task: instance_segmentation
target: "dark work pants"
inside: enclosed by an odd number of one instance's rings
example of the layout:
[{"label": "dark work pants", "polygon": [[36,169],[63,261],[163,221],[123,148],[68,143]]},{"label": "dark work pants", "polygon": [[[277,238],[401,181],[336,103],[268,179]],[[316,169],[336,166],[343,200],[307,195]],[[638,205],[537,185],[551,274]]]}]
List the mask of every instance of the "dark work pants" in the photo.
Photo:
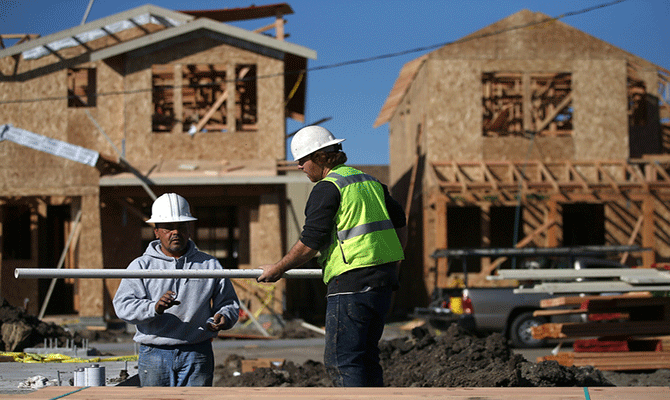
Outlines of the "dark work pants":
[{"label": "dark work pants", "polygon": [[326,332],[324,363],[335,386],[344,387],[383,387],[383,375],[379,360],[379,351],[378,344],[383,332],[385,316],[389,309],[392,293],[391,287],[383,287],[355,293],[348,293],[329,295],[327,301],[325,328]]}]

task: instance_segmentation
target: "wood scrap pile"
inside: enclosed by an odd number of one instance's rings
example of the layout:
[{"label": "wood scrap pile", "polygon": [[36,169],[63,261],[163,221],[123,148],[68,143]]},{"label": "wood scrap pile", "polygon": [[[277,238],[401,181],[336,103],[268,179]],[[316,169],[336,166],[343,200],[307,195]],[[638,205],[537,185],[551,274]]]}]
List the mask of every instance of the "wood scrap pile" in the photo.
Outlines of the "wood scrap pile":
[{"label": "wood scrap pile", "polygon": [[592,366],[602,370],[637,370],[670,368],[670,297],[653,297],[651,293],[633,293],[625,295],[614,295],[558,297],[541,301],[542,310],[535,311],[535,315],[550,316],[572,314],[583,315],[584,322],[558,323],[549,323],[531,328],[532,336],[538,339],[552,338],[559,339],[567,338],[575,339],[572,352],[563,352],[553,355],[538,358],[538,361],[554,360],[565,366]]}]

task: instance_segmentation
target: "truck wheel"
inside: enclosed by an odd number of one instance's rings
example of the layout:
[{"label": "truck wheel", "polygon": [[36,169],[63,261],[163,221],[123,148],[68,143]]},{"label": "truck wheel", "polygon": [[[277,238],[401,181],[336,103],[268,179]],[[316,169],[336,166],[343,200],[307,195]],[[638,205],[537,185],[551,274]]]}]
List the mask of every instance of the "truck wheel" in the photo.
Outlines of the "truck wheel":
[{"label": "truck wheel", "polygon": [[542,317],[535,317],[532,312],[524,312],[515,317],[510,327],[510,332],[509,337],[513,347],[520,348],[536,348],[546,346],[546,340],[533,338],[530,328],[544,324],[548,322],[546,318]]}]

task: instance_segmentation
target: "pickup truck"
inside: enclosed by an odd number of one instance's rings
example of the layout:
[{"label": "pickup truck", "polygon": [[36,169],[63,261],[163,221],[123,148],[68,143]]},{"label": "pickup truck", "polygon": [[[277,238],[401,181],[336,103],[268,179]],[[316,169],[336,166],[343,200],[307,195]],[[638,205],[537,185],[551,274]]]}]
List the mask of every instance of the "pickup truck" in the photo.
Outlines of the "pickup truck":
[{"label": "pickup truck", "polygon": [[[522,348],[546,347],[547,341],[533,338],[530,331],[531,327],[540,325],[550,322],[564,322],[574,317],[555,317],[551,319],[541,316],[533,316],[534,311],[540,309],[540,300],[555,297],[547,293],[514,294],[514,287],[470,287],[461,289],[436,289],[433,294],[432,299],[428,307],[415,309],[414,316],[426,319],[434,327],[443,329],[452,323],[457,323],[461,326],[475,333],[482,333],[499,332],[505,335],[513,347]],[[618,263],[606,260],[596,259],[580,258],[574,261],[573,268],[577,269],[586,268],[608,268],[625,267]],[[562,261],[558,263],[553,263],[551,267],[564,268],[567,264]],[[525,268],[531,268],[539,264],[527,263]]]}]

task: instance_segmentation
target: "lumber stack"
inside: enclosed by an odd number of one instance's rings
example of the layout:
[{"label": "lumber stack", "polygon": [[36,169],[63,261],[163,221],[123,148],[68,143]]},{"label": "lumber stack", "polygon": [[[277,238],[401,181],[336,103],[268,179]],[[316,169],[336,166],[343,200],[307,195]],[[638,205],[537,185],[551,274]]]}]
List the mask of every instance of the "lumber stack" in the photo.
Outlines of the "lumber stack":
[{"label": "lumber stack", "polygon": [[649,293],[637,293],[633,295],[570,297],[561,297],[543,300],[539,305],[544,309],[536,311],[535,315],[553,315],[582,314],[584,322],[560,323],[549,323],[531,328],[532,336],[538,339],[553,338],[574,338],[573,351],[538,358],[538,361],[554,360],[565,366],[593,366],[602,370],[637,370],[670,368],[670,297],[654,297]]}]

